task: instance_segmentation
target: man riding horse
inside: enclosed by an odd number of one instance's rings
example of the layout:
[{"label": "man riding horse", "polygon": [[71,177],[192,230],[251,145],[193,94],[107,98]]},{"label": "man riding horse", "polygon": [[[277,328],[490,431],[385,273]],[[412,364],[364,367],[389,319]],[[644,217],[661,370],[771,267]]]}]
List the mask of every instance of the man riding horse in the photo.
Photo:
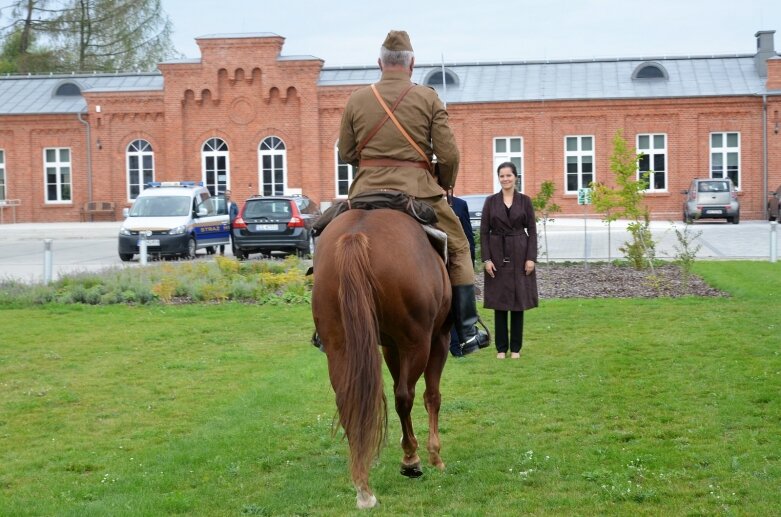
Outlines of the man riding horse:
[{"label": "man riding horse", "polygon": [[[457,217],[447,203],[445,192],[452,189],[458,173],[459,153],[453,133],[448,123],[448,114],[434,89],[410,82],[414,64],[414,55],[408,34],[404,31],[390,31],[383,43],[378,61],[382,74],[379,83],[356,90],[350,97],[342,118],[338,145],[340,158],[359,169],[349,191],[349,199],[364,192],[388,189],[401,191],[429,204],[436,212],[439,228],[447,234],[448,272],[452,285],[455,326],[464,355],[488,346],[488,335],[476,327],[478,320],[475,298],[474,271],[467,239]],[[436,154],[438,173],[435,177],[431,161]]]}]

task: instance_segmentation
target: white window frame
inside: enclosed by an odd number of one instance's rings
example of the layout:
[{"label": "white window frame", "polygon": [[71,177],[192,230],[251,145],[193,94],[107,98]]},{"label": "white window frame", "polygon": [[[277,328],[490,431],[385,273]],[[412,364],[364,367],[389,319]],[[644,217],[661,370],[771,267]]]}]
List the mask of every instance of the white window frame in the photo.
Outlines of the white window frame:
[{"label": "white window frame", "polygon": [[[589,188],[589,184],[584,184],[583,178],[584,174],[583,167],[583,158],[587,156],[591,157],[592,170],[591,173],[591,182],[597,182],[596,173],[595,146],[595,136],[593,135],[566,135],[563,140],[564,156],[564,185],[566,194],[577,194],[579,189],[584,188]],[[569,189],[568,157],[577,157],[577,187],[574,191]],[[570,138],[577,138],[577,149],[573,151],[567,150],[567,140]],[[583,138],[591,138],[591,150],[583,151]]]},{"label": "white window frame", "polygon": [[[72,149],[68,147],[51,147],[43,149],[43,166],[44,198],[46,204],[71,204],[73,199],[72,183],[73,179],[72,160]],[[48,182],[48,169],[55,169],[56,180],[54,184]],[[55,185],[56,189],[56,199],[49,199],[49,185]],[[54,151],[56,155],[56,159],[52,162],[47,161],[47,151]],[[69,179],[68,183],[62,180],[64,168],[67,172]],[[67,151],[68,155],[68,160],[62,160],[62,151]],[[63,195],[64,187],[67,187],[67,198]]]},{"label": "white window frame", "polygon": [[[741,133],[737,131],[726,131],[724,132],[711,132],[709,135],[709,178],[719,179],[728,178],[733,180],[736,190],[740,190],[742,185],[741,178]],[[737,153],[737,173],[734,179],[729,176],[728,171],[727,160],[730,153]],[[714,155],[718,153],[721,157],[723,170],[721,176],[714,176]],[[732,134],[737,135],[737,146],[731,147],[727,145],[728,135]],[[714,147],[713,142],[714,135],[720,135],[722,139],[722,147]]]},{"label": "white window frame", "polygon": [[[228,145],[222,138],[216,137],[211,137],[205,141],[201,148],[202,178],[203,183],[208,189],[212,196],[216,196],[230,189],[230,154]],[[224,158],[224,170],[221,170],[217,165],[221,158]],[[214,181],[209,182],[207,178],[210,172],[214,174]],[[207,163],[209,160],[213,161],[214,166],[212,170],[207,167]]]},{"label": "white window frame", "polygon": [[[497,191],[501,189],[496,171],[496,169],[502,162],[513,162],[516,166],[518,174],[516,181],[516,190],[519,192],[524,192],[524,167],[525,163],[524,156],[524,141],[523,136],[506,136],[494,137],[492,142],[493,162],[492,174],[493,176],[493,191]],[[518,140],[520,144],[520,151],[511,151],[511,140]],[[497,145],[499,141],[504,141],[506,151],[502,152],[497,151]]]},{"label": "white window frame", "polygon": [[[154,181],[155,174],[154,157],[154,152],[150,143],[143,139],[136,139],[129,143],[126,149],[126,164],[127,192],[128,200],[133,201],[144,189],[146,184]],[[131,179],[131,174],[135,171],[131,164],[131,158],[136,158],[138,166],[135,170],[137,177],[137,183],[133,183]],[[145,167],[145,157],[151,160],[150,167]],[[134,187],[137,187],[137,193],[133,193]]]},{"label": "white window frame", "polygon": [[6,188],[7,184],[6,177],[5,154],[4,149],[0,149],[0,201],[4,201],[8,198]]},{"label": "white window frame", "polygon": [[[283,139],[274,135],[270,135],[262,140],[258,146],[258,186],[259,194],[264,195],[284,195],[287,191],[287,170],[286,145]],[[276,166],[276,157],[281,157],[282,183],[274,181],[275,173],[281,168]],[[264,178],[266,172],[271,173],[270,189],[266,190],[267,185]],[[271,168],[264,168],[264,157],[269,157],[271,164]]]},{"label": "white window frame", "polygon": [[[338,142],[334,148],[335,162],[335,198],[340,199],[348,196],[350,186],[351,186],[355,178],[355,173],[357,172],[357,168],[353,167],[351,164],[341,161],[338,150]],[[340,183],[344,183],[345,180],[340,178],[340,171],[343,170],[347,177],[346,182],[347,182],[346,189],[344,194],[340,193]]]},{"label": "white window frame", "polygon": [[[667,192],[669,183],[668,167],[669,161],[667,150],[668,137],[666,133],[639,133],[636,137],[636,148],[637,152],[648,156],[649,170],[648,180],[649,184],[645,192]],[[664,155],[664,170],[660,171],[653,170],[656,155]],[[655,188],[655,175],[661,173],[664,177],[664,188]],[[649,149],[640,149],[640,141],[641,137],[648,137],[649,141]],[[662,136],[664,140],[664,146],[661,148],[655,148],[655,137]],[[641,173],[647,171],[641,171],[639,165],[639,159],[638,164],[637,176],[638,182],[641,178]]]}]

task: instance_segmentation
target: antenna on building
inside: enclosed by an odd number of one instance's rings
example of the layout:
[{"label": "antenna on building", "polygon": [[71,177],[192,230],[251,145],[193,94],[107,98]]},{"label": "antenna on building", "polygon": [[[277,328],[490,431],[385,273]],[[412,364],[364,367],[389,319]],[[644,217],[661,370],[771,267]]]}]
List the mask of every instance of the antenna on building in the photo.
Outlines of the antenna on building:
[{"label": "antenna on building", "polygon": [[447,108],[447,92],[446,81],[444,61],[444,55],[442,52],[441,57],[441,71],[443,90],[443,101],[445,109]]}]

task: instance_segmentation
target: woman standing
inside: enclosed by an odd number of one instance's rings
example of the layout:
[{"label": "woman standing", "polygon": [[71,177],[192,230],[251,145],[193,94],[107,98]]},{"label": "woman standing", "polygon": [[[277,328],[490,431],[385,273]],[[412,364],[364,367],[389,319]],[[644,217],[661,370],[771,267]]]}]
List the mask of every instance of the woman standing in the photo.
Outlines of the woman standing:
[{"label": "woman standing", "polygon": [[[504,162],[498,166],[497,171],[501,191],[487,198],[483,208],[480,230],[481,236],[481,250],[485,268],[484,307],[495,310],[495,340],[498,359],[504,359],[509,346],[512,359],[519,359],[523,341],[523,329],[524,311],[538,306],[538,294],[535,270],[537,258],[537,238],[535,217],[531,199],[516,190],[517,168],[512,162]],[[510,315],[510,328],[508,341],[508,311]]]}]

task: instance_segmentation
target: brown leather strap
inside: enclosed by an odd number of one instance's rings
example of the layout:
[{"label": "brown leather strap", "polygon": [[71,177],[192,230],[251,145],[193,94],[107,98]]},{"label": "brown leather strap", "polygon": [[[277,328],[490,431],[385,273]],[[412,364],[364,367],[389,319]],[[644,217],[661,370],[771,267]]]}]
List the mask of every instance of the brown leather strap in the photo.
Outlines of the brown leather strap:
[{"label": "brown leather strap", "polygon": [[411,137],[403,127],[384,101],[377,90],[374,84],[372,84],[371,88],[376,98],[394,124],[397,128],[411,145],[421,156],[428,165],[430,172],[431,168],[429,158]]},{"label": "brown leather strap", "polygon": [[[360,142],[356,148],[357,153],[359,157],[363,148],[367,145],[390,117],[386,111],[385,115],[372,129],[364,140]],[[392,113],[407,94],[416,84],[412,83],[400,94],[390,109]]]},{"label": "brown leather strap", "polygon": [[372,159],[360,160],[359,167],[409,167],[429,170],[429,163],[422,161],[410,161],[390,159],[386,159]]}]

